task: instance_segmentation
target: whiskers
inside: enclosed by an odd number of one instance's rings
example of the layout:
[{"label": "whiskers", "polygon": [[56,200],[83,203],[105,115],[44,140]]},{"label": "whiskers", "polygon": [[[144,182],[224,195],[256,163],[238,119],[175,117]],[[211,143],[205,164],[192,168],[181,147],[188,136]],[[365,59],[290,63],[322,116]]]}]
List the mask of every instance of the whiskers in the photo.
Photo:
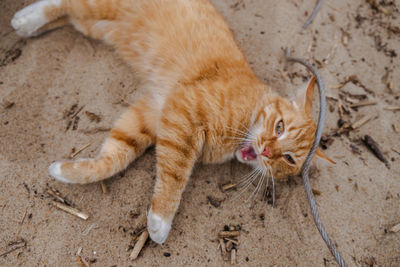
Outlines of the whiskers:
[{"label": "whiskers", "polygon": [[223,126],[226,128],[228,133],[233,135],[234,136],[229,135],[225,135],[224,137],[231,140],[231,144],[232,143],[239,146],[243,145],[247,143],[252,143],[254,140],[255,136],[249,128],[243,125],[244,131],[239,129],[230,127],[228,126]]},{"label": "whiskers", "polygon": [[267,197],[269,192],[268,187],[269,189],[269,181],[271,178],[272,184],[272,196],[271,194],[272,202],[272,206],[275,207],[275,185],[273,172],[271,165],[266,169],[257,167],[243,177],[237,184],[238,188],[240,188],[238,193],[232,199],[232,202],[242,197],[244,193],[248,190],[248,188],[256,182],[255,188],[243,203],[251,202],[253,205],[259,193],[264,185],[264,189],[262,195],[262,201],[265,201]]}]

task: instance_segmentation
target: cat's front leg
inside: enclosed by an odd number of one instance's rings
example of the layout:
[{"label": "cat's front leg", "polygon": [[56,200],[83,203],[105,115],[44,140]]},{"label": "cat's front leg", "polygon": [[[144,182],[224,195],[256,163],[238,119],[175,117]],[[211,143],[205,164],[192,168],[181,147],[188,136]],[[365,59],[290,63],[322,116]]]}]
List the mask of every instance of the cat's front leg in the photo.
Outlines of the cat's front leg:
[{"label": "cat's front leg", "polygon": [[204,139],[202,132],[193,133],[193,135],[189,134],[183,134],[178,129],[170,128],[164,135],[158,136],[156,149],[157,155],[157,179],[152,200],[152,205],[148,214],[148,229],[152,240],[160,244],[164,243],[169,233],[174,216],[178,208],[181,198],[183,192],[199,154],[203,145]]}]

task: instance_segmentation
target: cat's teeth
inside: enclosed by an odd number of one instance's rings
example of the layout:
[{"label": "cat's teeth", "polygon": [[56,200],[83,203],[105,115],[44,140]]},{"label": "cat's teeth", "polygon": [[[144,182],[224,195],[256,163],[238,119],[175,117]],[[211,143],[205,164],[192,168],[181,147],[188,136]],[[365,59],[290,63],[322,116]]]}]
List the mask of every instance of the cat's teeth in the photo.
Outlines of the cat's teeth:
[{"label": "cat's teeth", "polygon": [[247,161],[249,159],[246,157],[243,159]]}]

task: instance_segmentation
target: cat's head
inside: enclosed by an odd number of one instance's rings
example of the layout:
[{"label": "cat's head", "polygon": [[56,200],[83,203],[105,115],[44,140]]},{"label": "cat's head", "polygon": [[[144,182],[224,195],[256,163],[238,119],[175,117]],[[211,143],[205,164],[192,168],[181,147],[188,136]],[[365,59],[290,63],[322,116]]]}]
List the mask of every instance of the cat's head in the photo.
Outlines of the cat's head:
[{"label": "cat's head", "polygon": [[[299,173],[313,143],[316,129],[316,124],[312,117],[312,105],[315,77],[313,77],[310,81],[305,92],[295,101],[290,101],[277,95],[268,97],[267,103],[258,113],[254,115],[252,124],[245,142],[235,153],[236,158],[241,162],[246,163],[263,170],[268,173],[273,172],[274,179],[285,178]],[[327,157],[317,148],[316,156],[323,158],[333,163],[335,163]]]}]

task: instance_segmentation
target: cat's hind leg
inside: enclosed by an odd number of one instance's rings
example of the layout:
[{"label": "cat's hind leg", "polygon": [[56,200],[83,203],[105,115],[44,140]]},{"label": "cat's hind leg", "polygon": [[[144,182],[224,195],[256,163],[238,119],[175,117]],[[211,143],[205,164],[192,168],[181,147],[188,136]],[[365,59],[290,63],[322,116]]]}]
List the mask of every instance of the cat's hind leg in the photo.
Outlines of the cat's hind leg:
[{"label": "cat's hind leg", "polygon": [[[17,34],[22,37],[27,37],[36,36],[43,32],[41,29],[43,27],[47,24],[56,20],[66,15],[66,10],[62,6],[64,0],[41,0],[30,5],[22,9],[16,13],[11,21],[11,26],[15,29]],[[60,23],[66,24],[69,22],[64,18],[63,20],[59,20],[57,26],[58,28],[60,25]]]},{"label": "cat's hind leg", "polygon": [[153,110],[149,106],[147,101],[140,101],[135,105],[131,106],[121,117],[116,123],[115,128],[112,129],[109,136],[105,141],[97,158],[91,159],[80,159],[76,161],[62,161],[53,163],[49,167],[49,171],[52,176],[58,180],[67,183],[74,183],[83,184],[95,182],[108,178],[126,168],[131,162],[142,154],[150,145],[154,144],[155,140],[156,116]]}]

